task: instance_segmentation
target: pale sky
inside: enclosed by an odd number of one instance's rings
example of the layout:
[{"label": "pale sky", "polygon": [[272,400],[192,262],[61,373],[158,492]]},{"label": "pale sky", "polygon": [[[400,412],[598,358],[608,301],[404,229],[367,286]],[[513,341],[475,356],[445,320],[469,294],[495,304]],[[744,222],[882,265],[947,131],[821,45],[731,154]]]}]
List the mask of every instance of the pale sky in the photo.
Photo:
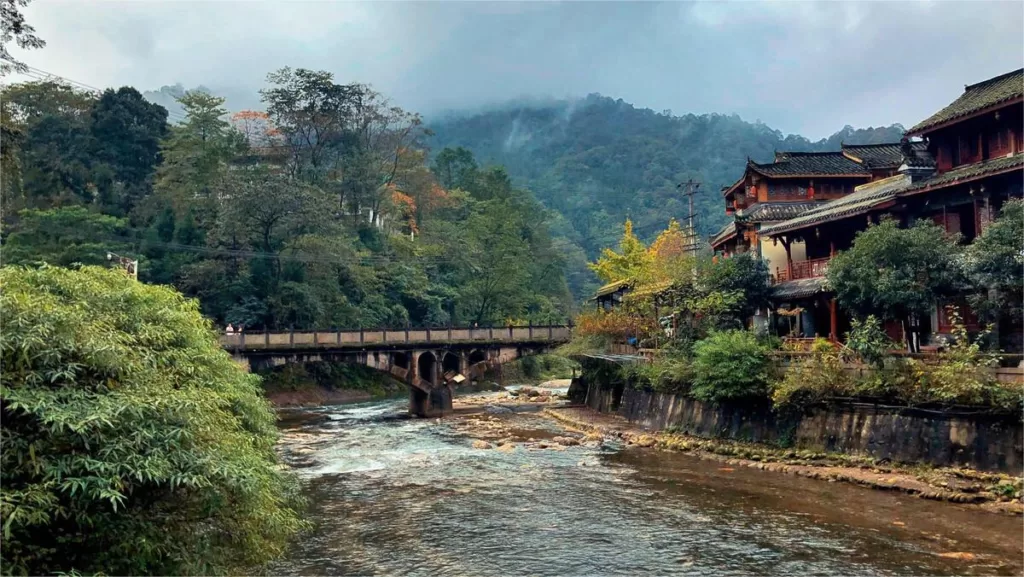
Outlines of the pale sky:
[{"label": "pale sky", "polygon": [[1024,2],[942,1],[870,2],[725,2],[647,3],[380,2],[370,3],[315,2],[36,0],[24,12],[48,46],[40,51],[11,51],[32,66],[98,87],[131,85],[143,91],[181,82],[186,88],[204,84],[239,106],[255,106],[267,72],[285,66],[332,70],[338,82],[367,82],[405,108],[428,114],[447,109],[484,106],[523,96],[576,97],[596,92],[659,111],[737,113],[749,121],[760,120],[781,131],[821,139],[848,124],[858,127],[916,123],[953,99],[969,84],[1024,66]]}]

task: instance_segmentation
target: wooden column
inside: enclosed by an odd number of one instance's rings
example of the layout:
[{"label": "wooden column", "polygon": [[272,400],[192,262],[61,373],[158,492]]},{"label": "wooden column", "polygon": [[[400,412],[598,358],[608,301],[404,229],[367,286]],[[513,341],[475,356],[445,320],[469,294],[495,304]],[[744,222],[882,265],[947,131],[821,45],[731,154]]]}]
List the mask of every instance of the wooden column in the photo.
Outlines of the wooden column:
[{"label": "wooden column", "polygon": [[831,298],[829,303],[830,321],[830,340],[833,342],[838,342],[837,327],[837,311],[836,298]]},{"label": "wooden column", "polygon": [[783,236],[782,241],[786,253],[787,261],[787,280],[793,280],[793,265],[791,253],[791,241]]}]

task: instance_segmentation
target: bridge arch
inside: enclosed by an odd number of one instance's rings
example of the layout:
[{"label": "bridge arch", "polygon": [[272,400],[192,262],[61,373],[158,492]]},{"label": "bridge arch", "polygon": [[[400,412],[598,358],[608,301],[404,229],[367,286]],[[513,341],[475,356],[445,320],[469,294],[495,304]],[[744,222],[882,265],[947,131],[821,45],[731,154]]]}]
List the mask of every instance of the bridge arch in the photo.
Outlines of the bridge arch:
[{"label": "bridge arch", "polygon": [[487,353],[479,349],[473,349],[469,354],[468,361],[470,366],[474,365],[487,360]]},{"label": "bridge arch", "polygon": [[391,353],[391,361],[392,365],[404,369],[410,369],[410,357],[409,353],[402,351],[395,351]]},{"label": "bridge arch", "polygon": [[457,374],[461,372],[461,360],[459,356],[451,351],[445,351],[442,356],[441,363],[441,373],[446,374],[450,372],[453,372]]},{"label": "bridge arch", "polygon": [[436,385],[436,376],[437,360],[433,352],[429,351],[424,351],[418,354],[417,363],[417,373],[420,379],[432,386]]}]

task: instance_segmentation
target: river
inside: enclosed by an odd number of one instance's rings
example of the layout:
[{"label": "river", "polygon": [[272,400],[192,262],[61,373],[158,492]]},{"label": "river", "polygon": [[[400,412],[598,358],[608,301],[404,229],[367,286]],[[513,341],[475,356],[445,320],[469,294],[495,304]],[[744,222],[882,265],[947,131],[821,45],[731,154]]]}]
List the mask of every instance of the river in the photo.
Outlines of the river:
[{"label": "river", "polygon": [[[602,448],[570,447],[563,451],[518,449],[512,452],[471,448],[472,439],[455,432],[452,420],[399,419],[407,401],[389,401],[288,411],[282,414],[282,454],[305,481],[314,530],[297,541],[286,558],[269,569],[275,575],[452,575],[480,576],[671,575],[886,575],[1021,574],[1022,519],[885,492],[740,467],[732,469],[686,455],[607,445]],[[521,439],[558,435],[557,425],[537,414],[519,413],[500,416],[511,421]]]}]

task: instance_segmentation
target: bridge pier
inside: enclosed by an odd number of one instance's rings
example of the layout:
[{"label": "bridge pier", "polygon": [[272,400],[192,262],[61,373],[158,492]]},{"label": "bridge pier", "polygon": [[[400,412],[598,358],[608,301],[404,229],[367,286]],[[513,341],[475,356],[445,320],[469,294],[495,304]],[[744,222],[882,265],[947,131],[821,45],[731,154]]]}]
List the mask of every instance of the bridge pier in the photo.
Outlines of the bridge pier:
[{"label": "bridge pier", "polygon": [[442,385],[433,388],[428,392],[416,387],[410,387],[410,399],[409,412],[413,415],[430,418],[441,417],[452,412],[453,408],[453,395],[451,390],[448,386]]}]

